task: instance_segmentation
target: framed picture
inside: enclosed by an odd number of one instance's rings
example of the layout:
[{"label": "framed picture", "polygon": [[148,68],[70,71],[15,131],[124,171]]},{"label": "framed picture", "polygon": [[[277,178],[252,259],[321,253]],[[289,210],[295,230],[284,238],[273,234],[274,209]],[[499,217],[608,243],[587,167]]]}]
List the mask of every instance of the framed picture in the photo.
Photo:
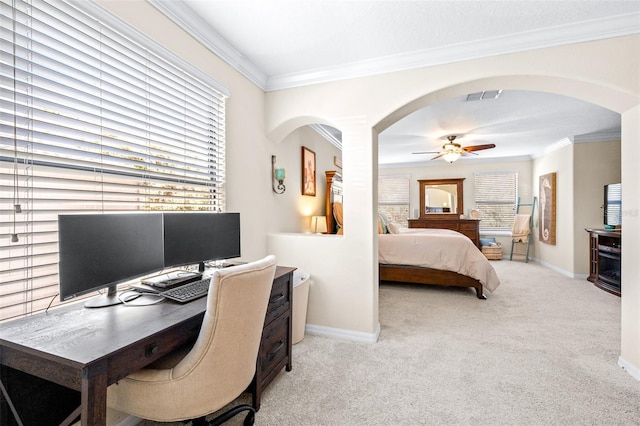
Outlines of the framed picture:
[{"label": "framed picture", "polygon": [[539,241],[552,245],[556,245],[556,173],[550,173],[539,177],[539,182],[540,211],[539,216]]},{"label": "framed picture", "polygon": [[316,196],[316,159],[315,152],[303,146],[302,149],[302,195],[312,196]]}]

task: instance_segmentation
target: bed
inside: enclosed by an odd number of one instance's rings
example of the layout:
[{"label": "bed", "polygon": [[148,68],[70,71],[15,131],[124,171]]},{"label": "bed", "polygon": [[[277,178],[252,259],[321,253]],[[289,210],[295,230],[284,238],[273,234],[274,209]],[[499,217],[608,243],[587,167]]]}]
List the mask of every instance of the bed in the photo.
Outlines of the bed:
[{"label": "bed", "polygon": [[393,233],[379,233],[379,281],[386,281],[414,283],[447,286],[474,287],[478,299],[487,299],[483,291],[493,292],[500,283],[494,268],[469,238],[455,231],[443,229],[400,229]]}]

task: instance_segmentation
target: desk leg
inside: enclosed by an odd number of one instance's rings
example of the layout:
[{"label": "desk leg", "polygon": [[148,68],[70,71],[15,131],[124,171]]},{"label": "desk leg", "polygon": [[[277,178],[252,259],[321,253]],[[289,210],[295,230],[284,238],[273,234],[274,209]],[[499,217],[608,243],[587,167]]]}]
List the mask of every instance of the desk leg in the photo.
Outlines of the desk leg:
[{"label": "desk leg", "polygon": [[106,400],[108,381],[106,362],[103,362],[98,365],[88,367],[83,370],[81,381],[81,420],[83,426],[97,426],[106,425]]}]

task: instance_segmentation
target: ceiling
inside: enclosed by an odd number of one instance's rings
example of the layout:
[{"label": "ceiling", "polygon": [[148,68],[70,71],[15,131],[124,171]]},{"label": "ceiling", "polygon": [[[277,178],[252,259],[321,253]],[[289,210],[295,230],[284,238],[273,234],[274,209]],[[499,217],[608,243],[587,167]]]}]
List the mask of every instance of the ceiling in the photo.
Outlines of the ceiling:
[{"label": "ceiling", "polygon": [[[441,0],[404,1],[400,0],[147,0],[219,56],[260,87],[266,91],[393,71],[427,66],[531,49],[640,33],[640,0],[609,1],[603,0],[529,0],[525,1]],[[379,158],[381,164],[420,163],[428,164],[431,156],[411,154],[418,151],[437,151],[451,133],[457,135],[461,146],[495,143],[497,148],[478,152],[477,159],[525,157],[531,158],[566,143],[608,139],[620,133],[620,115],[602,108],[573,99],[545,93],[518,91],[503,91],[497,99],[467,101],[466,96],[438,102],[413,113],[385,130],[379,137]],[[484,90],[496,90],[500,87],[489,87]]]}]

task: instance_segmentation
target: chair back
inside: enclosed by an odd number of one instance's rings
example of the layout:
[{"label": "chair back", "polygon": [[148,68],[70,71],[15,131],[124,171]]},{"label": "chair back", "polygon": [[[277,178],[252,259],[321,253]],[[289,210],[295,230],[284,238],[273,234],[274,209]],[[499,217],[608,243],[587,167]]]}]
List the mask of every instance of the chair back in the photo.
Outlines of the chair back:
[{"label": "chair back", "polygon": [[200,388],[203,394],[212,394],[223,388],[225,393],[239,395],[248,387],[255,373],[256,363],[268,302],[270,295],[276,267],[276,260],[274,256],[268,256],[264,259],[248,264],[218,270],[213,274],[208,295],[207,307],[202,327],[194,347],[173,369],[173,377],[191,376],[194,380],[193,386]]}]

